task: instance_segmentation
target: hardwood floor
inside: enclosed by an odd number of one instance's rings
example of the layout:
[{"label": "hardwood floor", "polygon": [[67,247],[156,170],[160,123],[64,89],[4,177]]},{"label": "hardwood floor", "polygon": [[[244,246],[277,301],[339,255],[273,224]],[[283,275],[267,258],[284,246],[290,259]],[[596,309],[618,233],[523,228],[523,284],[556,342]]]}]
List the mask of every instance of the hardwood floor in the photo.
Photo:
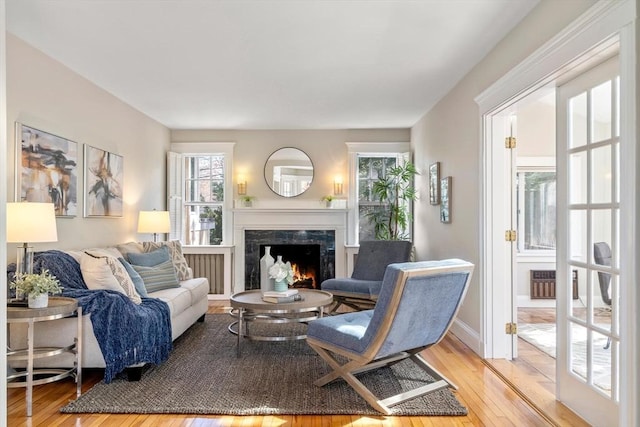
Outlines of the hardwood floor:
[{"label": "hardwood floor", "polygon": [[[459,387],[456,395],[460,402],[468,408],[469,414],[463,417],[409,417],[317,416],[223,416],[159,415],[59,414],[59,408],[75,398],[75,384],[70,380],[34,387],[33,417],[26,418],[25,389],[8,389],[8,403],[7,414],[9,426],[107,426],[116,425],[120,427],[133,426],[279,426],[465,426],[536,426],[555,425],[578,426],[587,425],[559,402],[544,408],[555,417],[555,421],[543,416],[528,404],[524,394],[517,392],[496,373],[495,369],[481,359],[453,335],[449,334],[440,344],[426,351],[424,357]],[[83,393],[101,380],[102,370],[83,370]],[[211,301],[209,313],[225,312],[225,303]]]}]

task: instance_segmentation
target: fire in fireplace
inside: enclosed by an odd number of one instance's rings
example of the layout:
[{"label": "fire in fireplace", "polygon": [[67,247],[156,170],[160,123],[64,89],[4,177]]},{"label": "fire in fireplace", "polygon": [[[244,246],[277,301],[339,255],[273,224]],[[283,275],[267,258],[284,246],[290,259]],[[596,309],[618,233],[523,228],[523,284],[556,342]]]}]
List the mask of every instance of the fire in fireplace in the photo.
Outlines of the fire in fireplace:
[{"label": "fire in fireplace", "polygon": [[260,289],[260,258],[264,255],[266,245],[271,247],[270,253],[275,258],[281,254],[284,262],[289,261],[300,274],[293,286],[319,289],[322,282],[327,279],[335,276],[335,230],[245,230],[245,289]]},{"label": "fire in fireplace", "polygon": [[279,244],[277,245],[260,245],[260,256],[264,255],[266,246],[271,246],[271,255],[275,258],[280,255],[283,261],[291,263],[294,273],[294,282],[291,287],[298,288],[304,288],[317,289],[320,287],[316,275],[320,268],[320,244]]}]

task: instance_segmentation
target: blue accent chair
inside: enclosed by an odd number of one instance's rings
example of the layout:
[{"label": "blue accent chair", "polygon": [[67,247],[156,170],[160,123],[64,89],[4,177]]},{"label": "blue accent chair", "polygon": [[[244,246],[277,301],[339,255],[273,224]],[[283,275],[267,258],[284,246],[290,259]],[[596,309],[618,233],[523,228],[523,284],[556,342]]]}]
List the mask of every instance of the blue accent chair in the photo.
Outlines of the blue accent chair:
[{"label": "blue accent chair", "polygon": [[[307,332],[307,342],[334,370],[313,383],[318,386],[323,386],[341,377],[377,411],[389,415],[390,407],[440,389],[450,387],[457,389],[455,385],[429,365],[419,352],[438,343],[446,334],[455,317],[467,291],[474,267],[471,263],[457,259],[448,260],[398,263],[389,265],[386,270],[379,295],[374,309],[340,314],[310,321]],[[394,396],[379,399],[354,375],[397,363],[408,358],[435,379],[434,382]]]},{"label": "blue accent chair", "polygon": [[392,240],[361,241],[352,276],[348,278],[334,278],[325,280],[321,284],[321,289],[334,295],[334,304],[328,309],[328,313],[334,314],[340,306],[344,305],[358,311],[372,308],[375,304],[379,294],[386,268],[389,264],[406,262],[410,260],[412,245],[410,241]]}]

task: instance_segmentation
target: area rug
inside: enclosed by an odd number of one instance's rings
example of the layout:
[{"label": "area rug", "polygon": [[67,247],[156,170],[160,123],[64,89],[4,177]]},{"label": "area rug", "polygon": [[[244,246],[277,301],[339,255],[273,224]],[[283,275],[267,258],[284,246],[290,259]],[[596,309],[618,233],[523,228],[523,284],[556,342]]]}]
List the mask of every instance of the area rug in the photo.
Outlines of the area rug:
[{"label": "area rug", "polygon": [[[551,323],[542,323],[526,324],[520,323],[518,326],[518,336],[552,357],[556,359],[556,325]],[[592,372],[593,378],[593,383],[602,389],[607,391],[611,391],[611,348],[605,349],[607,338],[601,335],[597,335],[593,340]],[[572,367],[576,374],[586,380],[586,356],[587,340],[586,329],[577,325],[573,325],[572,336]]]},{"label": "area rug", "polygon": [[[174,342],[174,348],[168,360],[160,366],[155,366],[146,371],[139,382],[129,382],[121,375],[109,384],[99,383],[76,400],[61,408],[62,413],[116,413],[139,414],[159,413],[241,415],[300,415],[304,414],[325,415],[339,414],[380,415],[343,381],[339,380],[323,387],[314,386],[313,381],[330,371],[329,366],[303,341],[285,341],[279,342],[243,341],[241,357],[236,356],[236,337],[226,329],[232,319],[228,314],[207,315],[204,323],[197,323]],[[383,368],[358,376],[378,397],[383,398],[434,380],[408,360],[388,368]],[[467,409],[459,403],[450,390],[444,389],[393,407],[393,415],[467,415]],[[286,325],[271,325],[263,327],[290,327]]]}]

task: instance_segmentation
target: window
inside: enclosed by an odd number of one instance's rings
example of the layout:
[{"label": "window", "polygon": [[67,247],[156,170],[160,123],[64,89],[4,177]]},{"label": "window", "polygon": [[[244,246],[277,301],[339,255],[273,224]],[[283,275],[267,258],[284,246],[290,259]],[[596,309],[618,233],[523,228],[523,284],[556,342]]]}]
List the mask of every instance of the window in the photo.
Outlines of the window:
[{"label": "window", "polygon": [[183,208],[186,228],[184,238],[184,245],[218,245],[222,243],[224,188],[224,181],[225,160],[223,155],[184,155],[185,187]]},{"label": "window", "polygon": [[232,200],[227,196],[232,194],[231,183],[231,167],[233,160],[233,143],[206,143],[173,143],[167,157],[167,182],[168,204],[171,220],[171,229],[170,238],[180,240],[183,245],[205,246],[214,245],[223,245],[231,241],[231,235],[229,215]]},{"label": "window", "polygon": [[517,175],[517,195],[518,217],[517,227],[518,249],[519,253],[535,251],[555,251],[556,247],[556,171],[528,171],[519,169]]},{"label": "window", "polygon": [[359,241],[375,239],[375,228],[369,217],[377,212],[383,211],[387,208],[379,202],[373,193],[373,186],[375,181],[386,176],[387,171],[398,164],[399,160],[397,156],[374,156],[363,154],[365,155],[358,155],[358,199],[359,237]]}]

